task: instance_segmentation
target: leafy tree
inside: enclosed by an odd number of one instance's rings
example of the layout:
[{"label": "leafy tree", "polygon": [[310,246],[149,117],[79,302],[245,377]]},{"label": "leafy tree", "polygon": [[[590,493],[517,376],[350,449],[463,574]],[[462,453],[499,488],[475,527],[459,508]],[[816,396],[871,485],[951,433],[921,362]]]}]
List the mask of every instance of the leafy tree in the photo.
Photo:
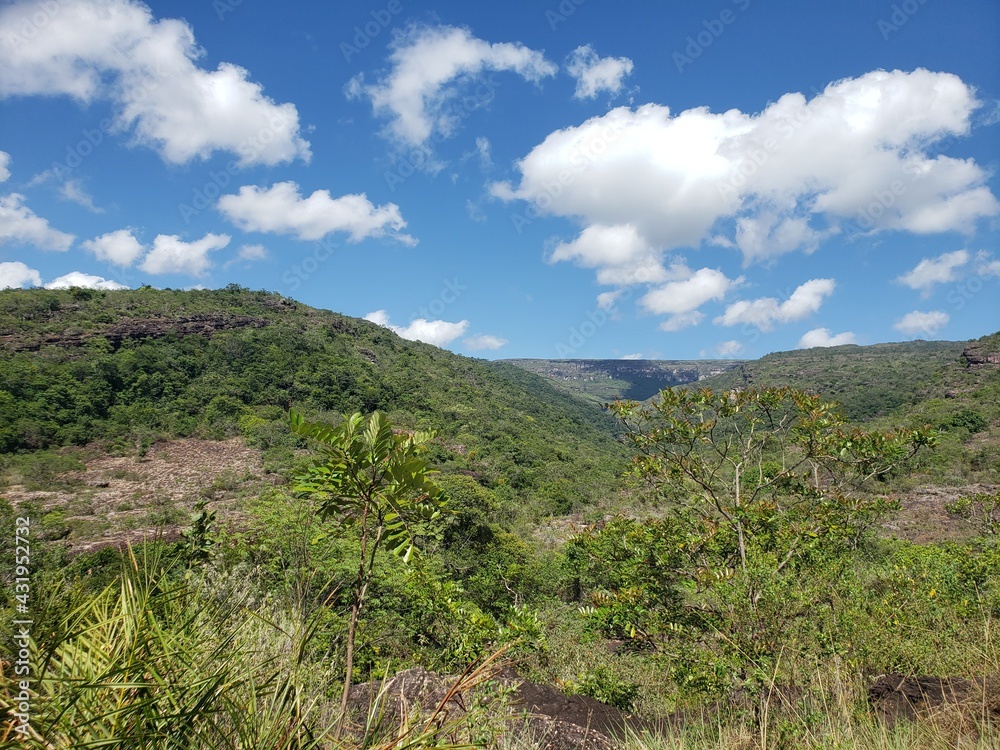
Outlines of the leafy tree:
[{"label": "leafy tree", "polygon": [[775,573],[821,549],[840,546],[855,547],[861,537],[893,507],[886,498],[870,492],[872,484],[885,479],[893,469],[936,440],[930,429],[871,432],[849,427],[832,404],[796,389],[763,387],[717,393],[710,390],[664,390],[652,404],[617,402],[610,407],[626,426],[628,440],[636,451],[634,470],[670,500],[670,508],[691,534],[687,549],[703,568],[737,567],[746,574],[752,555],[773,557]]},{"label": "leafy tree", "polygon": [[359,412],[346,417],[337,425],[320,422],[306,422],[300,413],[292,411],[290,417],[292,432],[316,442],[322,459],[298,478],[293,491],[317,501],[322,515],[333,518],[342,526],[356,530],[360,544],[346,642],[345,675],[337,737],[341,734],[351,684],[357,626],[373,576],[377,552],[383,546],[409,560],[414,552],[416,538],[425,533],[428,524],[438,519],[445,502],[444,493],[431,477],[433,473],[421,455],[434,433],[397,434],[383,414],[377,411],[364,418]]},{"label": "leafy tree", "polygon": [[[895,505],[875,491],[897,467],[936,439],[931,429],[866,431],[848,426],[833,405],[797,389],[764,387],[720,392],[709,390],[664,390],[653,403],[617,402],[610,407],[624,422],[627,440],[634,450],[634,471],[647,482],[665,506],[667,522],[636,523],[617,531],[604,529],[570,547],[570,552],[617,545],[618,575],[611,577],[591,564],[584,574],[596,577],[590,612],[605,630],[653,641],[684,637],[712,650],[717,646],[729,653],[735,670],[749,661],[759,667],[774,658],[793,629],[808,621],[847,565],[849,553]],[[697,668],[685,680],[705,681]],[[710,655],[705,663],[724,664]]]}]

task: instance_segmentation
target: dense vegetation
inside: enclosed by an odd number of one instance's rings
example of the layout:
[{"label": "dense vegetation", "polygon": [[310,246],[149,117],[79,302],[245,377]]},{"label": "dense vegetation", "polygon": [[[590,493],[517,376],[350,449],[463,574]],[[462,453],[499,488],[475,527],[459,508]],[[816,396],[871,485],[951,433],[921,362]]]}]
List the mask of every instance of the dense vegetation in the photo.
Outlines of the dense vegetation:
[{"label": "dense vegetation", "polygon": [[[631,737],[633,748],[992,747],[1000,697],[982,693],[979,712],[941,715],[928,723],[887,728],[871,715],[865,691],[873,675],[889,672],[979,677],[1000,672],[995,620],[1000,614],[1000,550],[996,538],[1000,368],[963,363],[961,343],[899,346],[776,355],[727,375],[742,391],[667,391],[651,404],[621,403],[609,415],[522,369],[470,360],[401,339],[382,328],[261,293],[234,288],[213,292],[0,292],[0,398],[3,462],[10,483],[32,466],[40,487],[79,466],[74,446],[90,442],[140,461],[160,438],[238,436],[265,452],[277,481],[239,497],[239,514],[220,524],[207,494],[181,536],[73,556],[62,541],[37,541],[32,550],[33,661],[46,676],[35,688],[34,746],[188,748],[439,747],[449,735],[473,746],[516,747],[495,711],[469,698],[471,713],[462,728],[440,715],[409,725],[377,728],[378,705],[338,742],[333,735],[343,716],[341,687],[416,665],[455,675],[501,648],[522,674],[650,717],[687,716],[669,737]],[[976,521],[979,534],[959,542],[916,544],[894,538],[882,528],[906,487],[930,481],[952,485],[952,510]],[[31,515],[44,537],[43,508],[28,499],[16,510],[0,496],[0,556],[10,560],[15,516]],[[0,657],[9,663],[14,607],[13,567],[0,567]],[[12,738],[15,684],[0,684],[0,737]],[[342,422],[338,413],[377,410],[391,418]],[[849,407],[843,415],[822,388],[834,385]],[[891,393],[870,387],[881,375],[895,383]],[[983,348],[1000,352],[1000,335],[981,340]]]},{"label": "dense vegetation", "polygon": [[[553,387],[548,381],[511,366],[466,359],[429,345],[405,341],[381,326],[298,305],[276,295],[233,288],[217,291],[159,291],[146,288],[130,292],[0,290],[0,455],[99,441],[110,451],[144,450],[161,438],[191,435],[214,437],[241,435],[263,451],[273,468],[288,468],[293,441],[286,426],[286,412],[291,405],[313,415],[330,417],[345,412],[382,410],[403,428],[434,429],[441,435],[434,462],[447,472],[472,471],[487,487],[498,488],[511,503],[530,505],[538,514],[565,512],[576,504],[595,500],[608,490],[623,454],[614,436],[614,420]],[[212,333],[177,334],[184,328]]]}]

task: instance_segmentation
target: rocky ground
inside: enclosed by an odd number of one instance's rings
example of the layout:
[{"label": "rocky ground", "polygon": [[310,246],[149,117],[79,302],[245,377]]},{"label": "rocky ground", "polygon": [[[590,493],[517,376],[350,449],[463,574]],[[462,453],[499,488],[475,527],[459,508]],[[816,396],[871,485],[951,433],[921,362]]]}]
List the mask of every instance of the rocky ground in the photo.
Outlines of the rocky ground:
[{"label": "rocky ground", "polygon": [[191,511],[199,498],[205,498],[223,523],[238,519],[238,498],[270,484],[273,478],[265,474],[258,451],[245,446],[240,438],[223,441],[184,439],[166,441],[153,445],[144,456],[109,456],[94,450],[72,450],[71,454],[85,465],[86,469],[59,475],[48,489],[27,489],[22,483],[0,487],[0,494],[15,505],[34,504],[39,508],[42,533],[48,538],[64,540],[74,554],[112,545],[119,546],[159,534],[174,537],[188,524]]}]

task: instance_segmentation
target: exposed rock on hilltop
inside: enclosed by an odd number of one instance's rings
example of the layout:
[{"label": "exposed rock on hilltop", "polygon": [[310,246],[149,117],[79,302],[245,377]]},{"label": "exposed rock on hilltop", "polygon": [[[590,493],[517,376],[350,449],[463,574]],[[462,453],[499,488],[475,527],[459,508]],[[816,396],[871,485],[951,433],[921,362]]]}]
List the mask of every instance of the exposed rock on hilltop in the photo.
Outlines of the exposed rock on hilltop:
[{"label": "exposed rock on hilltop", "polygon": [[992,350],[985,344],[980,342],[965,348],[962,353],[962,357],[970,367],[1000,364],[1000,350]]},{"label": "exposed rock on hilltop", "polygon": [[220,331],[244,328],[263,328],[271,323],[264,318],[219,312],[194,314],[186,316],[169,316],[150,318],[132,318],[122,320],[108,327],[87,331],[68,329],[64,331],[31,336],[15,333],[0,333],[0,347],[14,351],[37,351],[43,346],[54,346],[71,347],[80,346],[92,339],[102,337],[108,339],[116,349],[124,339],[160,338],[172,334],[179,336],[200,335],[208,337]]}]

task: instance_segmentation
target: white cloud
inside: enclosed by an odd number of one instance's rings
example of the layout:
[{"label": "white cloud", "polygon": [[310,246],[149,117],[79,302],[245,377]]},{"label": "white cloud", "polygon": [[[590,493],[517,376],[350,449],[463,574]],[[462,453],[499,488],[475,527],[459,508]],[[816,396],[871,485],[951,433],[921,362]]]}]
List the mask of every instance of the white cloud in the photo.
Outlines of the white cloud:
[{"label": "white cloud", "polygon": [[0,182],[4,182],[9,179],[10,175],[9,167],[11,160],[10,154],[0,150]]},{"label": "white cloud", "polygon": [[99,276],[89,275],[78,271],[74,271],[57,278],[43,286],[47,289],[59,289],[82,288],[104,290],[119,290],[128,289],[128,286]]},{"label": "white cloud", "polygon": [[213,265],[208,257],[208,253],[226,247],[230,241],[230,236],[209,233],[199,240],[190,243],[182,241],[177,235],[159,235],[154,239],[153,247],[139,267],[143,271],[152,274],[184,274],[199,277],[204,276]]},{"label": "white cloud", "polygon": [[482,169],[487,170],[492,167],[491,145],[487,137],[477,137],[475,142],[476,144],[476,150]]},{"label": "white cloud", "polygon": [[728,340],[720,343],[716,348],[718,355],[724,357],[729,357],[736,356],[744,350],[744,346],[739,340]]},{"label": "white cloud", "polygon": [[462,341],[464,345],[469,351],[492,350],[496,350],[507,344],[509,340],[488,334],[470,336]]},{"label": "white cloud", "polygon": [[574,99],[594,99],[601,90],[617,95],[623,85],[623,79],[633,71],[633,61],[626,57],[610,57],[600,58],[591,45],[579,46],[567,57],[566,70],[577,81]]},{"label": "white cloud", "polygon": [[14,261],[16,262],[0,262],[0,289],[17,288],[21,288],[27,286],[41,286],[41,278],[38,271],[30,268],[23,263]]},{"label": "white cloud", "polygon": [[[203,54],[188,23],[178,19],[155,19],[147,5],[131,0],[60,0],[54,13],[43,12],[47,21],[40,26],[31,19],[43,11],[37,2],[14,2],[0,12],[0,88],[0,96],[68,95],[82,102],[109,100],[114,108],[114,129],[130,131],[134,142],[156,148],[167,162],[180,163],[207,157],[218,150],[237,154],[240,165],[282,163],[296,158],[309,159],[309,145],[301,136],[297,110],[293,104],[277,104],[265,95],[260,85],[248,79],[248,70],[223,61],[212,72],[195,64]],[[30,41],[22,34],[22,29],[32,29]]]},{"label": "white cloud", "polygon": [[441,347],[445,346],[464,334],[470,323],[466,320],[455,322],[418,318],[412,321],[409,325],[404,327],[392,325],[386,310],[377,310],[364,316],[364,319],[389,329],[405,339],[419,341]]},{"label": "white cloud", "polygon": [[[472,109],[488,104],[494,93],[494,84],[475,81],[477,76],[488,71],[511,71],[534,83],[555,74],[558,69],[541,54],[519,43],[490,43],[472,36],[468,30],[449,26],[413,26],[396,36],[391,44],[390,62],[391,70],[375,84],[366,85],[360,75],[349,83],[345,93],[351,98],[364,96],[370,99],[375,115],[389,117],[387,134],[394,139],[413,146],[424,144],[434,135],[449,136],[456,130],[462,117]],[[461,101],[464,113],[448,105],[468,91]]]},{"label": "white cloud", "polygon": [[981,276],[987,277],[994,276],[1000,276],[1000,261],[993,258],[992,254],[985,251],[979,251],[976,256],[976,273]]},{"label": "white cloud", "polygon": [[623,360],[633,361],[638,360],[642,360],[643,356],[641,352],[633,353],[624,355],[620,358]]},{"label": "white cloud", "polygon": [[574,260],[583,267],[599,269],[599,282],[609,284],[624,284],[641,282],[652,283],[669,280],[671,276],[660,264],[654,252],[632,225],[618,225],[612,226],[595,224],[587,227],[573,241],[561,243],[554,249],[548,259],[551,263],[567,260]]},{"label": "white cloud", "polygon": [[668,318],[659,325],[659,329],[668,332],[673,332],[681,330],[685,328],[698,325],[705,317],[702,312],[696,310],[690,312],[674,314]]},{"label": "white cloud", "polygon": [[856,335],[852,332],[845,332],[837,334],[832,334],[828,328],[817,328],[804,333],[798,342],[798,348],[803,349],[819,347],[830,347],[856,343]]},{"label": "white cloud", "polygon": [[617,302],[622,293],[621,289],[612,291],[606,292],[598,294],[596,299],[598,308],[605,311],[612,310]]},{"label": "white cloud", "polygon": [[77,179],[68,179],[59,187],[59,193],[61,197],[84,207],[93,213],[103,213],[104,209],[95,205],[93,198],[85,189],[81,180]]},{"label": "white cloud", "polygon": [[134,235],[130,229],[123,229],[110,232],[90,240],[82,242],[81,246],[95,255],[98,260],[124,267],[130,267],[136,262],[145,249]]},{"label": "white cloud", "polygon": [[964,249],[940,255],[935,258],[926,258],[921,260],[915,268],[897,278],[896,281],[913,289],[920,290],[923,297],[929,297],[934,284],[947,283],[958,279],[957,270],[968,263],[971,255]]},{"label": "white cloud", "polygon": [[650,103],[633,110],[622,106],[576,126],[554,131],[518,162],[519,184],[495,183],[489,190],[496,199],[527,201],[541,214],[568,218],[580,224],[581,236],[565,245],[574,249],[592,231],[621,234],[618,243],[600,251],[563,252],[554,260],[569,260],[630,281],[620,272],[620,254],[631,254],[648,265],[670,251],[710,243],[738,248],[748,264],[795,251],[813,252],[827,237],[858,229],[871,233],[895,230],[921,234],[953,231],[971,232],[977,219],[1000,215],[1000,203],[985,184],[989,174],[974,161],[940,154],[938,146],[946,138],[969,135],[972,114],[980,105],[971,88],[955,75],[918,69],[912,72],[878,71],[833,83],[813,98],[790,92],[753,115],[734,109],[715,114],[704,107],[674,113],[666,106]]},{"label": "white cloud", "polygon": [[696,309],[710,300],[721,300],[730,289],[742,282],[742,278],[735,280],[727,278],[721,271],[705,268],[692,272],[681,265],[674,265],[673,269],[686,271],[686,277],[679,280],[670,281],[648,292],[639,300],[639,304],[648,311],[657,314],[666,314],[672,316],[659,325],[662,330],[673,331],[698,324],[704,316]]},{"label": "white cloud", "polygon": [[346,232],[352,242],[357,242],[367,238],[388,236],[408,245],[415,245],[417,240],[400,231],[407,225],[395,203],[374,206],[364,194],[351,194],[333,198],[328,190],[316,190],[307,198],[301,197],[298,184],[289,181],[277,183],[268,188],[250,185],[242,186],[237,194],[224,195],[218,200],[217,207],[228,219],[243,230],[292,235],[304,240],[317,240],[333,232]]},{"label": "white cloud", "polygon": [[258,244],[242,245],[238,252],[238,258],[247,261],[254,261],[267,259],[269,256],[267,250],[263,245]]},{"label": "white cloud", "polygon": [[926,312],[912,311],[896,322],[893,327],[907,336],[932,336],[949,323],[950,318],[948,314],[942,311],[932,311]]},{"label": "white cloud", "polygon": [[818,311],[824,300],[835,290],[835,281],[831,279],[812,279],[797,287],[785,301],[781,302],[772,297],[759,298],[754,300],[742,300],[729,305],[723,314],[714,320],[717,325],[732,326],[742,323],[752,325],[763,331],[770,331],[776,323],[786,323],[802,319]]},{"label": "white cloud", "polygon": [[66,251],[70,248],[75,236],[53,229],[46,220],[38,216],[23,204],[24,196],[17,193],[11,193],[0,197],[0,244],[11,242],[30,245],[42,250]]}]

